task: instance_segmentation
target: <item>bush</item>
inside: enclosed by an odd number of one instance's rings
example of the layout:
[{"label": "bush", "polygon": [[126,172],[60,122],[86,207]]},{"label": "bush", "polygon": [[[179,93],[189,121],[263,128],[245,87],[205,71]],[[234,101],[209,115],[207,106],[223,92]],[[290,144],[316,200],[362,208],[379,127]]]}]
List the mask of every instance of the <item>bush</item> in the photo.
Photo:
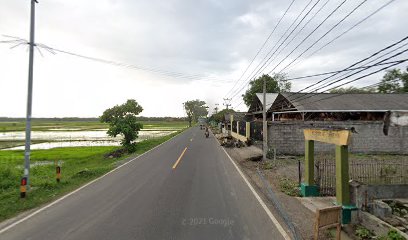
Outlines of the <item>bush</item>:
[{"label": "bush", "polygon": [[290,196],[299,197],[300,195],[298,183],[287,178],[281,178],[279,183],[281,191]]},{"label": "bush", "polygon": [[355,232],[356,235],[359,240],[364,240],[373,239],[371,238],[375,235],[372,232],[364,227],[360,226],[358,226]]},{"label": "bush", "polygon": [[407,240],[407,239],[400,235],[395,229],[390,229],[387,235],[388,236],[381,236],[378,238],[376,239],[381,240]]}]

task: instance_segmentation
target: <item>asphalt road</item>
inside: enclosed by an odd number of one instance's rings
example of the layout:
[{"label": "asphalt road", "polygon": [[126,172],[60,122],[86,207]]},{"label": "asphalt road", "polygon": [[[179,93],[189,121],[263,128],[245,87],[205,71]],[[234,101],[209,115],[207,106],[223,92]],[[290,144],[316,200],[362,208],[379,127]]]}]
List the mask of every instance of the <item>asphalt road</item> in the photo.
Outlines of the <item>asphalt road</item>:
[{"label": "asphalt road", "polygon": [[21,240],[70,239],[186,239],[284,239],[282,229],[267,212],[231,161],[211,134],[208,140],[200,128],[191,128],[162,145],[59,201],[17,224],[0,234],[0,240],[16,239]]}]

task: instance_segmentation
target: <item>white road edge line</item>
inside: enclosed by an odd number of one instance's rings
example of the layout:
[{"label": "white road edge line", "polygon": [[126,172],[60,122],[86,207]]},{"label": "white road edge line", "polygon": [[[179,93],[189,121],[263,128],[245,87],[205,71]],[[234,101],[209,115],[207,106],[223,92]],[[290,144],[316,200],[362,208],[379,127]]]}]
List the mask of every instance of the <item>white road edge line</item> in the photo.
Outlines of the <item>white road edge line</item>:
[{"label": "white road edge line", "polygon": [[115,168],[101,176],[89,182],[77,189],[67,194],[45,206],[39,209],[17,221],[11,224],[0,230],[0,234],[1,234],[32,217],[58,203],[68,197],[76,193],[95,182],[112,173],[132,162],[137,159],[152,151],[166,143],[172,140],[176,137],[183,133],[185,131],[183,131],[155,147],[130,160],[127,162]]},{"label": "white road edge line", "polygon": [[275,225],[276,226],[278,230],[285,239],[289,240],[291,239],[287,233],[283,228],[282,226],[271,212],[264,202],[260,197],[256,191],[254,189],[250,183],[240,169],[231,157],[226,151],[223,147],[221,147],[232,163],[235,167],[238,172],[244,180],[254,195],[269,217]]}]

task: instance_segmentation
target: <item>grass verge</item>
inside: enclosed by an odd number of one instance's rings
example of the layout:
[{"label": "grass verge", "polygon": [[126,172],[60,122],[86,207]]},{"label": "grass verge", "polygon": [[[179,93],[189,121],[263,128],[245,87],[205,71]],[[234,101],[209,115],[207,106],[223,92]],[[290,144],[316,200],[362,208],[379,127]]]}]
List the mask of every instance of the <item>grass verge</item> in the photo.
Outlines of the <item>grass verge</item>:
[{"label": "grass verge", "polygon": [[[181,131],[163,137],[151,139],[138,143],[136,152],[131,155],[125,155],[120,158],[105,158],[104,155],[119,148],[117,147],[81,147],[57,148],[46,150],[33,150],[31,154],[31,165],[30,179],[31,191],[27,193],[26,199],[19,199],[19,183],[23,172],[24,152],[20,150],[10,151],[0,151],[0,222],[16,215],[21,212],[34,208],[51,201],[106,173],[114,168],[117,162],[124,159],[141,154],[166,141],[181,132]],[[56,183],[54,161],[61,161],[62,171],[61,172],[62,178],[60,183]]]}]

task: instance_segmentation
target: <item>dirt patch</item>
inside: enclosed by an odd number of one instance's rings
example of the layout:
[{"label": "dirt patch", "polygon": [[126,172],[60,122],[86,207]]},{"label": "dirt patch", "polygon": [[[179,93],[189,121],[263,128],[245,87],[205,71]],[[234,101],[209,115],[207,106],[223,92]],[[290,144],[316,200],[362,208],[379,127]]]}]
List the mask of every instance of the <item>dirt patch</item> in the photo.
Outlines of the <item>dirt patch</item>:
[{"label": "dirt patch", "polygon": [[104,155],[104,158],[119,158],[125,154],[129,153],[128,152],[126,149],[122,148],[115,150]]}]

